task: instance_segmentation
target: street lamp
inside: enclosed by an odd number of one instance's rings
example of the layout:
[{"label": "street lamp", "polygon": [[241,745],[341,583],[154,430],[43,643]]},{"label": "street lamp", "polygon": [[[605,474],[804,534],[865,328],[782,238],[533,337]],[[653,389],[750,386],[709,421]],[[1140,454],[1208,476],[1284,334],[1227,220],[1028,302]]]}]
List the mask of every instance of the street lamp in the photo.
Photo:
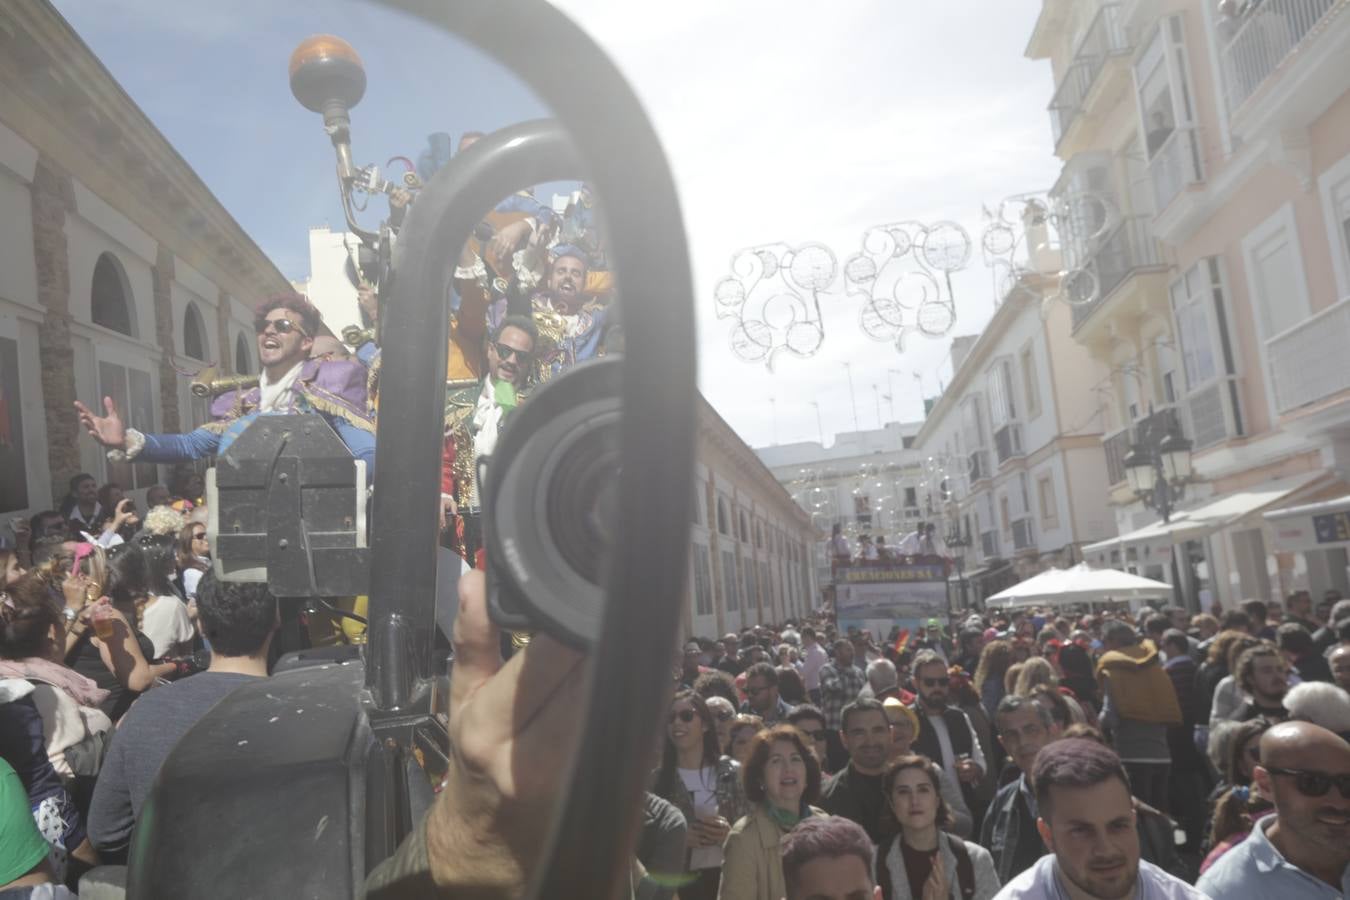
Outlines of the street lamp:
[{"label": "street lamp", "polygon": [[1184,496],[1185,485],[1192,479],[1192,442],[1181,435],[1173,424],[1160,442],[1154,442],[1147,433],[1140,434],[1140,441],[1133,446],[1123,461],[1128,483],[1132,491],[1147,507],[1157,509],[1164,523],[1168,523],[1176,502]]},{"label": "street lamp", "polygon": [[963,526],[958,504],[951,502],[948,506],[949,527],[944,539],[945,544],[953,553],[958,579],[962,611],[970,608],[964,576],[964,564],[965,550],[973,544],[969,530]]}]

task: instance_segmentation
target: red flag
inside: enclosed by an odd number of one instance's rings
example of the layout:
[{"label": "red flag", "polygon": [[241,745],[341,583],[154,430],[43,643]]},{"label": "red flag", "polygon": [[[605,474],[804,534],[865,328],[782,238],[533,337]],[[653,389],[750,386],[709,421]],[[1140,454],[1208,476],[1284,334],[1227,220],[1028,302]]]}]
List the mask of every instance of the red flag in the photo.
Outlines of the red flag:
[{"label": "red flag", "polygon": [[910,631],[906,628],[901,628],[893,645],[894,651],[898,654],[902,653],[907,645],[910,635]]}]

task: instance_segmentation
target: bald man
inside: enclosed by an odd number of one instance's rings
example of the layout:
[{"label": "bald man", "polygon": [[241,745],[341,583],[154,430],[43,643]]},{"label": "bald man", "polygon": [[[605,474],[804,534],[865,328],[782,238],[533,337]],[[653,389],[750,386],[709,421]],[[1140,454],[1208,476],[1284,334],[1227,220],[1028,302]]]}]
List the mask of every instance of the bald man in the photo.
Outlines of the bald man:
[{"label": "bald man", "polygon": [[1212,897],[1233,900],[1278,897],[1282,900],[1315,900],[1350,897],[1350,744],[1330,731],[1308,722],[1287,722],[1272,727],[1260,739],[1261,764],[1254,769],[1254,781],[1263,796],[1272,798],[1275,814],[1259,821],[1248,838],[1219,859],[1201,878],[1195,887]]}]

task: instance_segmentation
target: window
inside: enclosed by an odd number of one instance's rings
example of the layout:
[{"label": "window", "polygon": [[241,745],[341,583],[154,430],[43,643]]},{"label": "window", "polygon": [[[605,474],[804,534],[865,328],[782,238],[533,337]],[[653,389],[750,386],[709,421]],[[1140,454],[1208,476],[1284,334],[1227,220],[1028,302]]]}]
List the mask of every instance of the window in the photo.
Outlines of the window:
[{"label": "window", "polygon": [[739,540],[746,543],[750,543],[750,531],[747,517],[744,511],[738,512],[738,536]]},{"label": "window", "polygon": [[1310,314],[1303,264],[1294,233],[1294,223],[1291,207],[1286,206],[1282,211],[1260,226],[1242,242],[1247,261],[1252,299],[1261,336],[1266,341],[1300,323]]},{"label": "window", "polygon": [[762,523],[756,519],[754,526],[754,544],[757,549],[763,549],[764,545]]},{"label": "window", "polygon": [[904,504],[907,509],[917,509],[918,505],[917,494],[916,488],[907,486],[904,490]]},{"label": "window", "polygon": [[722,553],[722,566],[723,588],[725,607],[728,612],[737,610],[740,606],[738,591],[738,578],[735,553],[725,549]]},{"label": "window", "polygon": [[1338,295],[1342,297],[1350,296],[1350,154],[1332,166],[1319,177],[1319,188],[1330,242],[1337,281]]},{"label": "window", "polygon": [[962,409],[962,428],[967,448],[972,452],[982,449],[987,445],[984,439],[985,433],[983,419],[980,413],[980,399],[978,395],[973,395],[964,402]]},{"label": "window", "polygon": [[744,602],[743,606],[746,611],[758,611],[759,607],[757,584],[757,575],[754,560],[747,560],[742,567],[745,581],[745,592],[743,596]]},{"label": "window", "polygon": [[1001,360],[987,374],[987,382],[989,397],[989,412],[994,428],[997,429],[1010,422],[1016,420],[1017,416],[1012,387],[1013,383],[1010,360]]},{"label": "window", "polygon": [[1021,350],[1019,363],[1022,375],[1028,420],[1033,420],[1041,414],[1041,404],[1038,387],[1038,379],[1033,345],[1029,342]]},{"label": "window", "polygon": [[[154,432],[154,397],[149,373],[104,361],[99,361],[99,397],[109,397],[113,399],[127,426],[146,432]],[[106,466],[106,481],[116,482],[128,490],[145,488],[157,482],[157,472],[155,464],[107,461]]]},{"label": "window", "polygon": [[1046,475],[1037,478],[1037,491],[1040,510],[1040,518],[1042,530],[1049,530],[1058,528],[1058,510],[1053,475]]},{"label": "window", "polygon": [[708,548],[701,544],[694,544],[693,549],[693,557],[694,575],[693,580],[695,591],[695,610],[697,615],[707,615],[713,613],[713,591]]},{"label": "window", "polygon": [[27,509],[29,505],[26,462],[19,369],[19,346],[16,340],[9,338],[0,338],[0,513]]},{"label": "window", "polygon": [[763,586],[765,605],[769,607],[768,612],[768,619],[774,622],[781,621],[781,617],[776,615],[773,594],[773,583],[770,574],[768,563],[760,561],[759,566],[759,583]]},{"label": "window", "polygon": [[902,439],[902,449],[912,449],[914,445],[915,439],[913,436],[904,436]]},{"label": "window", "polygon": [[1009,498],[1005,495],[999,497],[999,509],[1001,530],[1005,532],[1009,531],[1011,526],[1011,522]]},{"label": "window", "polygon": [[1171,286],[1170,291],[1186,388],[1186,397],[1193,433],[1189,435],[1198,450],[1243,432],[1237,385],[1231,376],[1235,374],[1235,363],[1227,326],[1227,317],[1218,258],[1210,257],[1199,261]]},{"label": "window", "polygon": [[252,366],[248,342],[246,341],[245,337],[242,333],[237,336],[235,344],[235,364],[234,368],[236,374],[251,374]]},{"label": "window", "polygon": [[96,260],[91,289],[91,319],[96,324],[131,337],[137,337],[137,329],[127,280],[122,266],[112,254],[105,252]]},{"label": "window", "polygon": [[206,332],[201,315],[195,303],[189,302],[184,312],[183,339],[183,350],[185,355],[197,360],[207,361],[209,355],[208,344],[205,336]]},{"label": "window", "polygon": [[702,506],[704,501],[704,493],[702,484],[695,483],[691,513],[691,522],[695,525],[703,525],[704,523]]},{"label": "window", "polygon": [[870,528],[872,524],[872,514],[870,502],[870,495],[858,493],[853,495],[855,516],[857,523],[860,528]]},{"label": "window", "polygon": [[717,497],[717,526],[719,533],[730,536],[729,517],[726,500],[721,497]]}]

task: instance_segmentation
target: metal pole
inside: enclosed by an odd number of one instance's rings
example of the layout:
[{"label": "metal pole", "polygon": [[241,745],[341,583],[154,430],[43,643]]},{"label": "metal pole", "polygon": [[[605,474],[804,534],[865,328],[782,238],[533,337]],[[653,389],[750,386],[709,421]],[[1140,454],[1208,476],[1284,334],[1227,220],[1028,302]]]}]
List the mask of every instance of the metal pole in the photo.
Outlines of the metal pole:
[{"label": "metal pole", "polygon": [[879,428],[884,427],[884,422],[881,414],[880,395],[878,385],[874,384],[872,386],[876,408],[877,419]]},{"label": "metal pole", "polygon": [[818,427],[819,443],[823,449],[825,444],[824,436],[823,425],[820,413],[820,409],[818,401],[811,401],[811,404],[815,409]]},{"label": "metal pole", "polygon": [[851,363],[847,362],[842,364],[846,371],[849,385],[852,410],[853,418],[855,426],[855,431],[861,431],[859,422],[853,381],[851,375]]}]

